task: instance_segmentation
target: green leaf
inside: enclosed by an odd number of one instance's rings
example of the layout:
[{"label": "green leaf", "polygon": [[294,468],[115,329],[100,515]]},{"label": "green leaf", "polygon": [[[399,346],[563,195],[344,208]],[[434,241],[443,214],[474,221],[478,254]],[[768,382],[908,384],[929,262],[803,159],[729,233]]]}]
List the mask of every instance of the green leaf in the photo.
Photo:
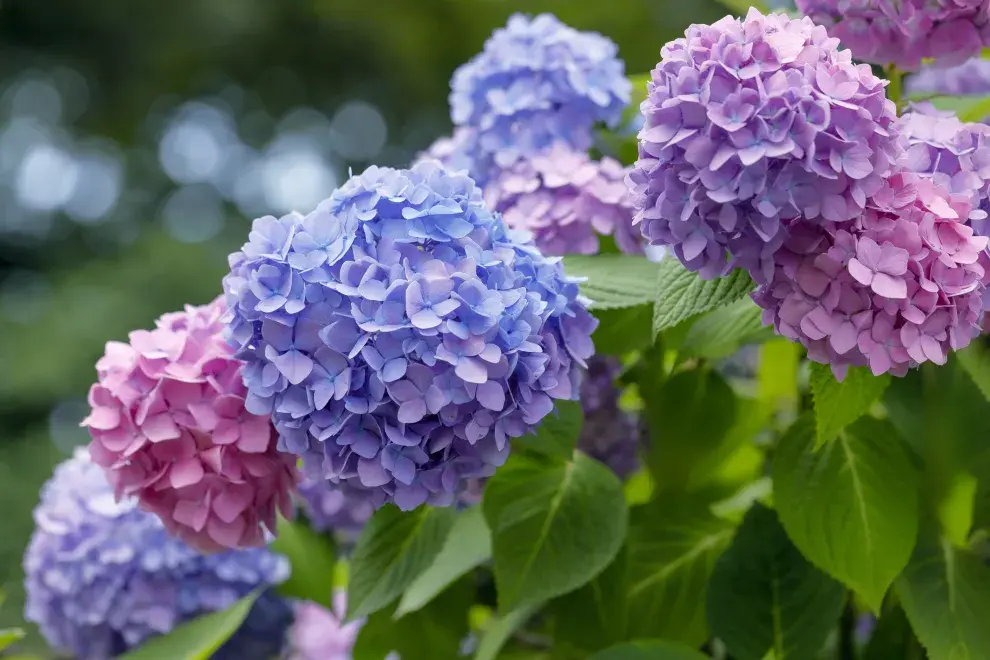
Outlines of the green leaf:
[{"label": "green leaf", "polygon": [[629,615],[628,638],[655,636],[699,646],[708,636],[705,614],[705,599],[709,579],[716,561],[732,539],[735,526],[714,516],[700,499],[672,498],[651,503],[633,510],[628,534],[627,605]]},{"label": "green leaf", "polygon": [[917,473],[891,423],[870,418],[862,418],[839,434],[836,440],[815,451],[814,421],[807,414],[795,423],[780,442],[773,462],[773,479],[776,505],[780,520],[792,541],[811,562],[856,591],[875,612],[879,612],[886,591],[909,560],[918,531],[919,503],[919,481]]},{"label": "green leaf", "polygon": [[347,614],[348,620],[355,620],[368,615],[388,605],[410,585],[420,574],[430,566],[443,547],[446,537],[455,523],[456,513],[452,508],[421,507],[409,512],[403,512],[393,505],[388,505],[376,511],[366,525],[358,541],[350,562]]},{"label": "green leaf", "polygon": [[645,413],[653,441],[648,456],[648,462],[655,479],[655,487],[660,491],[685,490],[689,484],[703,481],[703,467],[709,465],[708,460],[716,451],[720,451],[734,424],[737,413],[737,400],[731,388],[717,372],[711,369],[695,369],[681,372],[657,385],[654,380],[658,372],[654,369],[644,369],[644,379],[640,383],[640,392],[646,404]]},{"label": "green leaf", "polygon": [[552,601],[548,610],[554,618],[553,625],[555,644],[568,646],[580,651],[579,655],[584,655],[627,639],[628,620],[627,571],[628,543],[620,551],[606,569],[580,588]]},{"label": "green leaf", "polygon": [[556,404],[555,410],[545,417],[536,429],[536,433],[513,439],[513,446],[523,447],[547,456],[566,460],[572,456],[575,447],[583,425],[583,414],[580,403],[575,401],[561,401]]},{"label": "green leaf", "polygon": [[592,309],[593,314],[600,322],[592,336],[595,345],[596,355],[609,355],[622,356],[634,351],[642,350],[652,345],[654,340],[652,329],[653,304],[642,304],[635,306],[617,309]]},{"label": "green leaf", "polygon": [[457,581],[423,608],[399,618],[388,608],[380,610],[369,617],[361,628],[353,650],[353,660],[385,660],[393,651],[403,660],[433,660],[458,657],[462,641],[469,632],[467,613],[475,594],[474,581],[468,577]]},{"label": "green leaf", "polygon": [[949,110],[955,112],[962,122],[980,122],[990,115],[990,96],[937,96],[927,99],[940,110]]},{"label": "green leaf", "polygon": [[763,325],[761,318],[761,310],[748,298],[742,298],[732,303],[718,308],[702,316],[693,323],[680,347],[680,351],[685,355],[713,359],[718,359],[732,354],[742,345],[773,336],[772,329]]},{"label": "green leaf", "polygon": [[499,657],[499,652],[513,634],[528,621],[539,608],[540,602],[519,607],[505,615],[492,620],[480,639],[475,655],[473,660],[494,660]]},{"label": "green leaf", "polygon": [[771,411],[783,406],[792,407],[797,403],[799,393],[797,384],[800,359],[800,345],[785,338],[781,337],[766,341],[760,348],[760,361],[757,374],[758,388],[758,397],[761,403],[768,404]]},{"label": "green leaf", "polygon": [[450,532],[442,549],[430,567],[422,573],[405,591],[396,612],[396,616],[400,617],[423,607],[456,580],[491,558],[491,536],[483,516],[480,506],[474,506],[459,514]]},{"label": "green leaf", "polygon": [[691,648],[662,640],[648,640],[620,644],[594,654],[589,660],[706,660],[707,656]]},{"label": "green leaf", "polygon": [[971,342],[969,346],[962,350],[955,353],[959,363],[968,374],[986,398],[990,401],[990,351],[981,336]]},{"label": "green leaf", "polygon": [[238,629],[250,611],[261,591],[255,591],[225,610],[196,618],[177,627],[167,635],[153,638],[142,646],[124,655],[120,656],[118,660],[161,660],[165,658],[172,660],[208,660]]},{"label": "green leaf", "polygon": [[[920,644],[914,636],[909,623],[902,608],[898,606],[882,614],[876,624],[862,655],[863,660],[922,659]],[[917,655],[911,655],[916,649]]]},{"label": "green leaf", "polygon": [[925,532],[920,540],[911,560],[896,584],[896,592],[915,632],[933,660],[984,660],[990,647],[990,569],[981,556],[955,547],[947,540],[941,540]]},{"label": "green leaf", "polygon": [[844,587],[808,562],[790,541],[773,511],[756,503],[745,518],[733,542],[717,563],[709,583],[707,598],[708,619],[714,635],[722,639],[735,660],[762,660],[771,651],[775,660],[806,660],[814,658],[838,620],[845,598]]},{"label": "green leaf", "polygon": [[865,367],[850,367],[842,383],[836,380],[828,366],[812,362],[810,382],[814,403],[817,433],[816,445],[820,446],[834,439],[840,430],[866,413],[875,402],[879,400],[890,383],[891,379],[890,375],[875,376]]},{"label": "green leaf", "polygon": [[567,255],[563,260],[565,270],[568,276],[583,277],[589,278],[580,284],[581,293],[593,301],[592,310],[627,308],[652,302],[656,296],[656,286],[659,264],[652,262],[641,256],[622,254],[603,254],[594,256],[578,255]]},{"label": "green leaf", "polygon": [[738,300],[754,289],[755,285],[747,273],[738,269],[724,277],[713,280],[702,280],[696,273],[686,270],[675,258],[667,257],[660,262],[657,279],[653,323],[654,335],[677,325],[686,319]]},{"label": "green leaf", "polygon": [[765,15],[771,11],[765,2],[758,0],[718,0],[719,3],[727,8],[734,14],[741,17],[745,17],[750,7],[755,8]]},{"label": "green leaf", "polygon": [[326,535],[318,532],[299,521],[290,521],[280,517],[278,521],[278,535],[270,548],[275,552],[281,554],[289,560],[292,570],[289,578],[278,587],[278,592],[284,596],[312,601],[329,608],[332,604],[332,596],[334,588],[335,550],[333,541]]},{"label": "green leaf", "polygon": [[25,630],[18,628],[10,628],[6,629],[0,630],[0,651],[2,651],[25,636]]},{"label": "green leaf", "polygon": [[553,463],[520,453],[513,454],[488,482],[484,493],[482,507],[492,535],[494,567],[500,610],[509,611],[519,606],[541,602],[575,589],[586,583],[607,566],[617,554],[625,536],[628,514],[620,481],[607,467],[576,451],[570,462]]}]

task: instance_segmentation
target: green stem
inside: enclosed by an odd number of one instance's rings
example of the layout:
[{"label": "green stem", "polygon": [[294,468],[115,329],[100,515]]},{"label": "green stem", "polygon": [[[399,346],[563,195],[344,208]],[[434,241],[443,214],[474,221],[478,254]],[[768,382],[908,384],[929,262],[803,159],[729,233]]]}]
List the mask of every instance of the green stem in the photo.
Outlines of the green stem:
[{"label": "green stem", "polygon": [[903,88],[903,72],[898,69],[892,64],[885,68],[887,77],[890,82],[887,88],[887,97],[893,101],[899,110],[902,110]]}]

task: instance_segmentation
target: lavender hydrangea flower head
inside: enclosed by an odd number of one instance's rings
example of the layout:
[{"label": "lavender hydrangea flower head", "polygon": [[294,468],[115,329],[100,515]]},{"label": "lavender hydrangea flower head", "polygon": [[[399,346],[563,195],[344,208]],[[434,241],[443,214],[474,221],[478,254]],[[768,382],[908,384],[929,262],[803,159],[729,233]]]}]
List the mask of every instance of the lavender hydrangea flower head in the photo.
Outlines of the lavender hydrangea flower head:
[{"label": "lavender hydrangea flower head", "polygon": [[817,23],[823,25],[849,49],[857,59],[884,65],[893,64],[905,71],[917,70],[923,59],[934,59],[941,67],[958,64],[980,53],[981,49],[990,43],[990,0],[796,0],[797,8]]},{"label": "lavender hydrangea flower head", "polygon": [[364,526],[374,513],[385,501],[385,492],[379,489],[366,488],[351,481],[339,481],[335,483],[322,478],[305,478],[299,483],[298,494],[302,508],[313,528],[325,532],[333,532],[340,540],[348,543],[356,540]]},{"label": "lavender hydrangea flower head", "polygon": [[943,365],[950,350],[962,349],[980,332],[988,267],[987,238],[977,236],[963,221],[970,215],[970,196],[963,194],[953,195],[930,180],[911,173],[898,173],[870,200],[863,215],[852,222],[815,224],[796,221],[789,229],[787,241],[777,255],[773,278],[754,294],[754,300],[765,310],[763,317],[780,334],[805,345],[811,360],[830,365],[837,378],[842,378],[848,366],[868,365],[874,374],[904,375],[910,368],[929,361]]},{"label": "lavender hydrangea flower head", "polygon": [[[256,589],[277,585],[289,576],[288,560],[261,547],[204,556],[169,534],[157,516],[139,509],[134,499],[117,500],[101,468],[80,448],[73,457],[57,467],[53,477],[42,490],[41,501],[34,513],[36,527],[24,557],[27,596],[26,619],[37,624],[51,646],[80,660],[106,660],[140,644],[153,636],[168,633],[178,624],[203,614],[224,609]],[[250,638],[264,637],[279,646],[289,621],[285,616],[269,616],[260,611],[263,622],[256,621],[245,628]],[[233,654],[240,660],[260,660],[268,656]],[[240,643],[236,637],[228,641],[233,650]],[[267,597],[260,602],[266,607],[274,606]],[[251,644],[259,652],[264,645]]]},{"label": "lavender hydrangea flower head", "polygon": [[642,238],[633,224],[632,198],[624,181],[626,171],[616,160],[606,157],[596,163],[583,152],[559,143],[547,151],[519,161],[499,173],[484,190],[485,200],[491,208],[500,212],[508,227],[531,231],[537,246],[545,255],[596,254],[599,250],[599,235],[614,236],[621,251],[642,254]]},{"label": "lavender hydrangea flower head", "polygon": [[614,382],[621,372],[621,364],[617,358],[606,356],[596,356],[589,360],[587,375],[581,387],[581,403],[584,414],[584,422],[577,446],[587,454],[609,467],[623,480],[640,467],[640,454],[645,436],[635,415],[622,410],[619,405],[621,391]]},{"label": "lavender hydrangea flower head", "polygon": [[666,44],[641,108],[647,122],[640,132],[639,159],[627,179],[634,193],[644,236],[654,244],[668,245],[679,260],[706,279],[721,276],[736,266],[747,268],[758,282],[766,282],[773,272],[773,253],[784,243],[784,226],[799,217],[811,222],[848,222],[862,214],[866,198],[880,190],[896,151],[895,106],[885,97],[884,81],[873,75],[867,65],[853,65],[848,51],[838,51],[838,42],[809,19],[790,19],[781,13],[764,16],[752,8],[745,19],[724,18],[713,25],[691,25],[685,37]]},{"label": "lavender hydrangea flower head", "polygon": [[424,161],[435,160],[441,163],[445,169],[451,172],[467,172],[475,181],[478,186],[482,187],[486,184],[485,172],[479,172],[474,159],[475,147],[477,139],[475,130],[465,126],[455,128],[451,136],[439,138],[417,157],[414,165]]},{"label": "lavender hydrangea flower head", "polygon": [[917,74],[907,77],[904,90],[911,94],[923,94],[961,96],[990,94],[990,61],[979,57],[974,57],[959,65],[946,68],[929,65],[923,65]]},{"label": "lavender hydrangea flower head", "polygon": [[289,660],[351,660],[353,648],[365,620],[343,623],[346,609],[346,592],[341,591],[334,594],[332,611],[312,602],[297,603],[294,624],[290,631],[290,645]]},{"label": "lavender hydrangea flower head", "polygon": [[506,167],[521,156],[541,151],[557,141],[562,141],[580,150],[588,149],[592,141],[592,126],[599,121],[615,124],[630,100],[631,86],[624,74],[624,63],[617,56],[617,48],[613,42],[597,33],[581,32],[563,24],[554,15],[544,14],[531,18],[517,13],[510,18],[506,27],[496,30],[486,43],[481,53],[455,71],[451,84],[450,104],[452,120],[456,126],[470,126],[478,132],[474,160]]},{"label": "lavender hydrangea flower head", "polygon": [[898,168],[932,179],[937,185],[956,195],[966,195],[969,199],[971,210],[967,220],[980,234],[986,235],[990,189],[990,125],[962,123],[953,112],[935,110],[929,103],[913,104],[911,111],[903,115],[899,121],[899,131],[904,149],[897,162]]},{"label": "lavender hydrangea flower head", "polygon": [[468,479],[489,476],[508,456],[510,439],[527,433],[554,408],[554,399],[577,399],[581,367],[594,351],[590,336],[597,323],[578,296],[577,280],[565,276],[559,259],[543,257],[523,233],[511,231],[482,203],[481,192],[467,175],[447,173],[437,162],[424,162],[407,171],[373,167],[352,178],[310,214],[256,219],[248,242],[230,258],[231,273],[223,280],[231,313],[229,335],[243,361],[248,411],[273,414],[280,450],[301,456],[308,477],[344,481],[381,491],[404,510],[427,502],[449,506]]}]

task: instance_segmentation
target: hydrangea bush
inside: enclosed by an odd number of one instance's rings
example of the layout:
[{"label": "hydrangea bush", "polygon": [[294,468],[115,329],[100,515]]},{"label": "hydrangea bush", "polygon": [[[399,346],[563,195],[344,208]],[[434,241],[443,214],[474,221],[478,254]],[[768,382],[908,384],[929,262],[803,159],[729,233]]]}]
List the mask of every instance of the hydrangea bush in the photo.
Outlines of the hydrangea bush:
[{"label": "hydrangea bush", "polygon": [[[551,16],[513,16],[451,80],[453,135],[436,141],[409,169],[374,167],[352,177],[312,211],[256,219],[222,282],[223,299],[162,317],[156,328],[107,345],[90,398],[91,463],[83,454],[62,466],[44,492],[27,558],[28,614],[55,647],[88,660],[110,657],[155,636],[144,650],[162,657],[288,657],[294,660],[456,658],[653,659],[984,658],[990,614],[990,451],[983,439],[990,414],[990,340],[985,336],[990,232],[990,153],[986,144],[990,102],[942,68],[979,52],[990,7],[985,0],[799,2],[807,16],[759,13],[688,26],[683,37],[657,47],[653,71],[626,79],[616,46],[603,35],[576,31]],[[227,626],[199,619],[163,637],[180,622],[223,607]],[[927,97],[904,97],[903,73],[925,61],[905,87]]]}]

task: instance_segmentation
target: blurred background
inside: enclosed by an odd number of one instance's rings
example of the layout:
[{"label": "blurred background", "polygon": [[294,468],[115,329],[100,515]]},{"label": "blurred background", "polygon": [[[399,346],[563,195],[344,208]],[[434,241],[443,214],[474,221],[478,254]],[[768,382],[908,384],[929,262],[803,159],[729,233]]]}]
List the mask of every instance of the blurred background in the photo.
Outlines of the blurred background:
[{"label": "blurred background", "polygon": [[[22,624],[21,556],[33,526],[31,511],[52,466],[89,438],[77,425],[86,413],[86,393],[106,340],[124,340],[130,329],[150,327],[157,316],[187,303],[202,304],[219,294],[227,256],[244,242],[253,217],[295,209],[306,213],[354,171],[374,164],[405,166],[416,153],[450,130],[447,101],[448,81],[455,68],[479,51],[488,35],[515,11],[550,11],[575,28],[599,31],[616,41],[630,74],[646,72],[657,62],[661,45],[681,33],[689,22],[710,22],[726,12],[712,0],[557,0],[174,0],[156,3],[127,0],[0,0],[0,583],[9,596],[0,608],[0,627]],[[45,650],[33,633],[28,648],[42,655]]]}]

